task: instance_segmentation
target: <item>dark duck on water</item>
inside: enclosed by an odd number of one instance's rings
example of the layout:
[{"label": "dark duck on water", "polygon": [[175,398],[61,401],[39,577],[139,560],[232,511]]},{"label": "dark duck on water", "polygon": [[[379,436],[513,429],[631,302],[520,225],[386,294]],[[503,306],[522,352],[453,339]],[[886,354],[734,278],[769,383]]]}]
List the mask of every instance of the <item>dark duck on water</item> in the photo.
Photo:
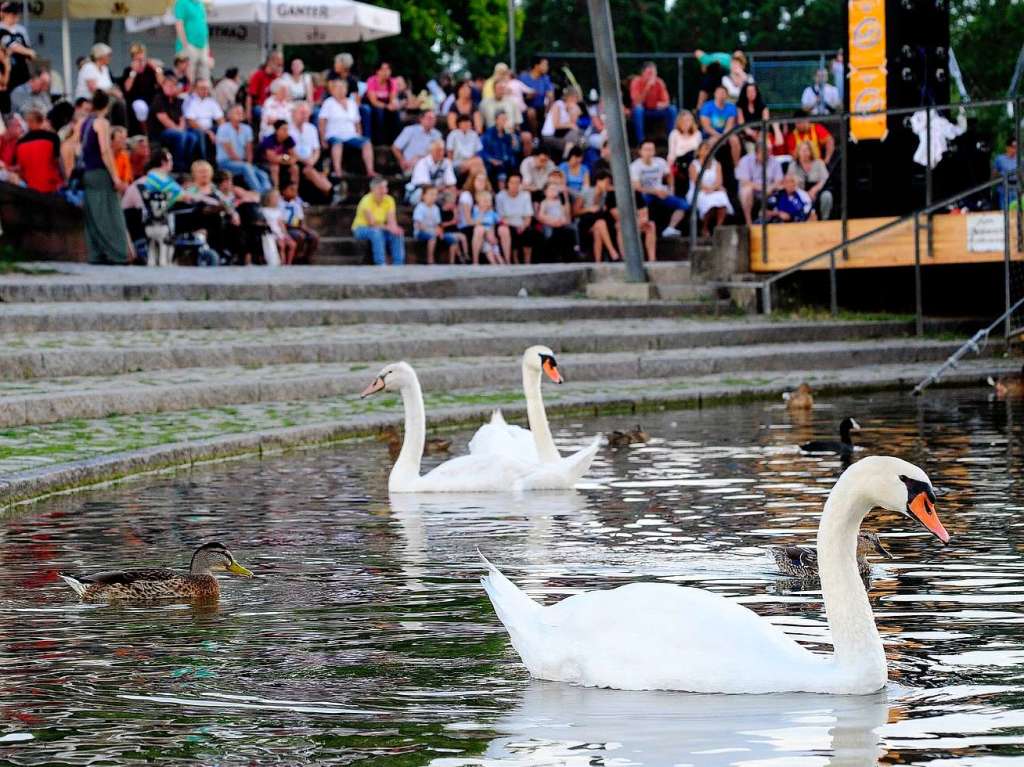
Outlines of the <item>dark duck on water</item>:
[{"label": "dark duck on water", "polygon": [[839,426],[840,441],[817,440],[808,442],[800,446],[800,450],[811,453],[837,453],[848,457],[852,455],[854,447],[850,432],[861,430],[859,425],[851,416],[843,419]]}]

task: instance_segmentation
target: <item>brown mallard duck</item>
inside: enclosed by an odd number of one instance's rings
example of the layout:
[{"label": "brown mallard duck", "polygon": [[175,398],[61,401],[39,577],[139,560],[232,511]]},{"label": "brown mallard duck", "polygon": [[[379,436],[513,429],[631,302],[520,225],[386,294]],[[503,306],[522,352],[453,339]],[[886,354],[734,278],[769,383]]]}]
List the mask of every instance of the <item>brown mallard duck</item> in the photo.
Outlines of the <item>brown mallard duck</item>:
[{"label": "brown mallard duck", "polygon": [[[388,425],[382,428],[378,435],[378,439],[388,445],[389,454],[392,460],[396,459],[402,448],[403,438],[397,427]],[[451,445],[451,439],[440,437],[426,437],[424,444],[424,455],[447,453]]]},{"label": "brown mallard duck", "polygon": [[[788,576],[804,579],[818,578],[818,569],[817,552],[815,548],[798,546],[772,547],[772,554],[780,570]],[[870,563],[867,559],[868,554],[875,552],[888,559],[893,559],[892,555],[881,543],[877,535],[869,532],[860,532],[857,541],[857,563],[861,578],[870,575]]]},{"label": "brown mallard duck", "polygon": [[994,387],[996,396],[1000,399],[1008,398],[1019,398],[1024,397],[1024,366],[1019,373],[1015,375],[1005,375],[994,381],[990,376],[987,380],[990,386]]},{"label": "brown mallard duck", "polygon": [[219,584],[213,572],[223,571],[246,577],[252,577],[253,573],[238,563],[224,544],[217,542],[210,542],[199,547],[193,554],[188,572],[159,568],[143,568],[103,572],[90,576],[80,576],[62,572],[57,574],[86,602],[105,601],[150,601],[170,599],[193,601],[216,601],[219,597]]},{"label": "brown mallard duck", "polygon": [[610,432],[607,436],[608,442],[611,447],[619,448],[638,443],[645,443],[649,441],[649,434],[638,424],[634,429],[625,431],[617,430]]},{"label": "brown mallard duck", "polygon": [[813,396],[811,387],[805,382],[800,384],[796,390],[792,392],[784,392],[782,396],[788,410],[810,410],[813,406]]}]

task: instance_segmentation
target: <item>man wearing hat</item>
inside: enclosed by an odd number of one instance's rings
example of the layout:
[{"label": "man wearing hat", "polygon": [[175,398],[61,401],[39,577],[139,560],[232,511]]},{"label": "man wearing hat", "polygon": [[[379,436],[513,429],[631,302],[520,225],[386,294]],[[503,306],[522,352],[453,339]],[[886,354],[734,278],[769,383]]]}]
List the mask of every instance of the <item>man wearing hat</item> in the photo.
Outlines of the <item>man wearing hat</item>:
[{"label": "man wearing hat", "polygon": [[189,61],[188,78],[191,83],[199,79],[210,79],[213,60],[209,46],[209,32],[205,6],[202,0],[176,0],[174,7],[176,38],[176,53],[187,55]]},{"label": "man wearing hat", "polygon": [[0,94],[0,112],[5,113],[10,112],[10,91],[28,81],[31,77],[29,62],[36,58],[36,53],[30,46],[27,29],[19,22],[23,9],[22,2],[8,2],[0,4],[0,46],[6,50],[10,58],[10,70],[6,90]]}]

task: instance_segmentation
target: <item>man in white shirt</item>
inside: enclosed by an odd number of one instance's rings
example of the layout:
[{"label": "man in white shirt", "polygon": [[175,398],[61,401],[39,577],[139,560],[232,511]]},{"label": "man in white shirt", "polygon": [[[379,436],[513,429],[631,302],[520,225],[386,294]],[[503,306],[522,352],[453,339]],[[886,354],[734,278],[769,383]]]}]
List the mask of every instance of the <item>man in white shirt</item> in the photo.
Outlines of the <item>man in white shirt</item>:
[{"label": "man in white shirt", "polygon": [[516,251],[522,251],[524,263],[530,264],[532,259],[533,236],[530,226],[534,212],[531,194],[522,187],[522,178],[519,173],[511,173],[508,177],[505,189],[499,192],[496,197],[495,207],[502,223],[508,225],[511,235],[511,251],[513,258]]},{"label": "man in white shirt", "polygon": [[534,153],[523,159],[520,165],[520,171],[524,188],[533,195],[535,203],[540,200],[549,176],[556,168],[554,164],[550,159],[548,151],[542,144]]},{"label": "man in white shirt", "polygon": [[[757,143],[755,151],[744,155],[735,170],[735,177],[739,185],[738,194],[746,223],[749,227],[753,224],[752,213],[755,197],[763,201],[781,187],[783,179],[782,165],[773,155],[768,157],[767,168],[764,167],[764,155],[761,144]],[[766,179],[768,188],[763,188],[763,183]]]},{"label": "man in white shirt", "polygon": [[413,169],[411,179],[406,188],[407,203],[414,206],[419,202],[423,188],[429,186],[436,187],[440,194],[448,193],[455,194],[456,178],[454,169],[450,160],[445,157],[445,142],[438,138],[430,146],[428,154],[418,160]]},{"label": "man in white shirt", "polygon": [[655,156],[655,145],[653,141],[646,141],[641,144],[639,157],[630,164],[630,178],[634,189],[641,194],[647,206],[658,206],[671,210],[671,214],[668,225],[662,232],[662,237],[675,237],[681,234],[677,226],[682,220],[690,206],[686,200],[671,193],[668,184],[670,178],[669,167],[665,159]]},{"label": "man in white shirt", "polygon": [[330,150],[331,155],[333,175],[339,179],[342,174],[343,149],[347,146],[360,150],[366,171],[367,176],[375,176],[373,148],[367,136],[363,135],[359,107],[355,97],[348,95],[348,82],[343,76],[328,81],[328,89],[330,96],[323,102],[319,114],[319,127],[322,145]]},{"label": "man in white shirt", "polygon": [[816,71],[815,83],[805,88],[801,98],[801,106],[804,112],[813,115],[827,115],[839,111],[841,107],[841,98],[839,90],[835,86],[828,82],[828,71],[823,68]]},{"label": "man in white shirt", "polygon": [[308,103],[301,101],[296,103],[292,113],[292,124],[289,130],[289,135],[295,143],[294,150],[302,176],[320,191],[325,194],[330,193],[333,186],[331,182],[318,168],[318,164],[320,157],[320,136],[318,131],[309,121],[311,113],[311,109]]},{"label": "man in white shirt", "polygon": [[441,139],[443,147],[443,138],[440,132],[436,128],[436,115],[433,111],[427,110],[420,115],[418,123],[406,126],[395,140],[392,146],[392,151],[399,163],[403,173],[410,174],[417,161],[428,153],[433,142]]},{"label": "man in white shirt", "polygon": [[457,173],[473,174],[485,171],[480,155],[483,148],[480,136],[472,128],[472,119],[468,114],[458,116],[456,130],[450,132],[446,140],[446,148],[448,156]]},{"label": "man in white shirt", "polygon": [[187,125],[200,134],[202,138],[199,145],[201,156],[208,160],[212,159],[212,150],[216,145],[216,131],[224,119],[223,110],[211,93],[211,82],[205,78],[196,81],[194,89],[185,97],[182,109]]},{"label": "man in white shirt", "polygon": [[484,98],[480,103],[480,111],[485,123],[485,127],[489,128],[494,126],[496,113],[503,110],[509,117],[510,129],[517,131],[523,120],[523,116],[514,97],[506,92],[506,82],[499,80],[494,83],[494,98]]}]

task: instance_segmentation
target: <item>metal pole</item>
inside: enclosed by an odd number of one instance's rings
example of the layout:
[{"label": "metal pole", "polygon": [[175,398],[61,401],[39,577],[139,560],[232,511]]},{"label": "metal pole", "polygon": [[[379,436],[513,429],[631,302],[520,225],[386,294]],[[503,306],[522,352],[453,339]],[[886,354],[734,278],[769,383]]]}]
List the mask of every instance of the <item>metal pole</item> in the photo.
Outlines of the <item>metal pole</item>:
[{"label": "metal pole", "polygon": [[1018,199],[1016,217],[1017,233],[1016,231],[1017,253],[1024,251],[1024,213],[1021,206],[1022,180],[1022,164],[1020,150],[1021,132],[1021,117],[1020,113],[1021,101],[1018,97],[1014,104],[1015,141],[1017,148],[1015,157],[1016,161],[1016,168],[1015,183]]},{"label": "metal pole", "polygon": [[676,59],[677,67],[677,104],[680,111],[685,108],[684,99],[683,57],[681,53]]},{"label": "metal pole", "polygon": [[773,309],[772,304],[772,294],[771,296],[772,284],[770,281],[765,281],[762,291],[762,305],[763,311],[766,315],[770,315]]},{"label": "metal pole", "polygon": [[830,272],[830,307],[833,318],[838,315],[837,281],[835,252],[834,250],[829,252]]},{"label": "metal pole", "polygon": [[272,13],[272,0],[266,0],[266,17],[264,33],[265,35],[265,59],[268,58],[273,49],[271,17]]},{"label": "metal pole", "polygon": [[768,264],[768,244],[767,207],[767,168],[769,160],[767,146],[767,131],[768,125],[763,124],[760,135],[760,145],[762,157],[762,188],[760,218],[761,216],[761,240],[762,262]]},{"label": "metal pole", "polygon": [[914,266],[916,333],[919,336],[923,336],[924,332],[923,321],[923,304],[920,251],[920,224],[918,212],[915,212],[913,217],[914,235],[914,255],[915,261]]},{"label": "metal pole", "polygon": [[[840,150],[841,154],[840,161],[841,211],[841,236],[844,243],[848,238],[848,125],[849,114],[843,114],[840,121]],[[842,256],[845,261],[849,258],[848,249],[844,247]]]},{"label": "metal pole", "polygon": [[507,7],[508,40],[509,48],[509,67],[514,74],[517,71],[516,64],[516,23],[515,0],[507,0]]},{"label": "metal pole", "polygon": [[932,205],[932,165],[931,142],[931,107],[926,107],[926,192],[925,207]]},{"label": "metal pole", "polygon": [[1009,226],[1010,222],[1009,209],[1009,178],[1005,173],[1002,180],[1004,201],[1008,201],[1003,206],[1004,244],[1004,260],[1005,302],[1006,316],[1004,324],[1004,337],[1009,338],[1011,327],[1010,311],[1011,303],[1010,268],[1010,241]]},{"label": "metal pole", "polygon": [[597,70],[605,114],[611,158],[611,167],[623,239],[624,257],[627,269],[627,280],[631,282],[646,282],[646,276],[643,264],[644,259],[628,165],[629,152],[624,117],[609,0],[588,0],[588,4]]}]

